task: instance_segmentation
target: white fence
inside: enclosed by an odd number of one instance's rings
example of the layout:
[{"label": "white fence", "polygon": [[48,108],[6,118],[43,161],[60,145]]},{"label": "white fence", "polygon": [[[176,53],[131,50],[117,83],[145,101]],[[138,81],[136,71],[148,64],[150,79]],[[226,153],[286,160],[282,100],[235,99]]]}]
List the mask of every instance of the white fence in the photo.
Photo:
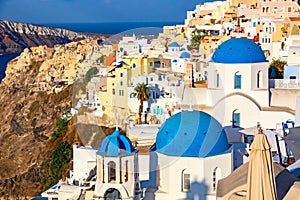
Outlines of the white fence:
[{"label": "white fence", "polygon": [[284,89],[300,89],[300,84],[298,79],[275,79],[275,88]]}]

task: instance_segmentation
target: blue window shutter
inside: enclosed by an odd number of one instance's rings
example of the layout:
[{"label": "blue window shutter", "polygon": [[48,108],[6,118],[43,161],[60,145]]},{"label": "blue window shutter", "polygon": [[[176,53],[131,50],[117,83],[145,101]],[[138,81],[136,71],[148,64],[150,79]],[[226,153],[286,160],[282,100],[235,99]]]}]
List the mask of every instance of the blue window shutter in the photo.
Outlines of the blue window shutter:
[{"label": "blue window shutter", "polygon": [[240,113],[233,113],[233,115],[234,127],[240,127]]},{"label": "blue window shutter", "polygon": [[241,87],[241,75],[235,75],[234,80],[234,89],[240,89]]}]

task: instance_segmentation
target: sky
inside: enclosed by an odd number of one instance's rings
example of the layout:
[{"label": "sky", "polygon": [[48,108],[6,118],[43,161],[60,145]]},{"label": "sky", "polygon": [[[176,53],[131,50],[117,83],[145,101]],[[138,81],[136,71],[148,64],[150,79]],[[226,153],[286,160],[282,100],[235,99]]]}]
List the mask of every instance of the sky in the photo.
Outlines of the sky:
[{"label": "sky", "polygon": [[194,10],[196,5],[200,3],[200,0],[0,0],[0,19],[20,22],[40,24],[47,23],[88,23],[111,22],[183,22],[186,17],[186,10]]}]

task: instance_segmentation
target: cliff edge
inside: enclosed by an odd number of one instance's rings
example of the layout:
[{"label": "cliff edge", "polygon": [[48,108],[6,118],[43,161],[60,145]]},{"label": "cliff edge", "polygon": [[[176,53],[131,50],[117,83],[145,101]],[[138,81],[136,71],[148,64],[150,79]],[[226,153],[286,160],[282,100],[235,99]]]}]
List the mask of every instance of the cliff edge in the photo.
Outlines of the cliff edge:
[{"label": "cliff edge", "polygon": [[[16,58],[9,62],[6,72],[6,76],[0,85],[0,106],[1,110],[0,117],[0,199],[26,199],[39,194],[48,187],[47,182],[51,176],[49,164],[53,150],[62,142],[67,142],[70,146],[76,142],[76,131],[72,122],[69,122],[64,134],[57,136],[53,140],[53,133],[55,130],[57,119],[70,111],[73,88],[73,84],[76,78],[77,71],[83,64],[87,65],[85,58],[89,57],[93,51],[98,45],[96,40],[87,39],[80,41],[52,47],[43,46],[27,48]],[[58,82],[63,84],[57,85]]]},{"label": "cliff edge", "polygon": [[49,47],[52,47],[57,44],[63,44],[68,43],[72,41],[78,41],[89,38],[93,38],[98,35],[79,33],[59,28],[52,28],[44,26],[40,26],[36,25],[17,22],[13,22],[4,20],[0,20],[0,53],[11,53],[20,52],[24,49],[28,47],[36,46],[45,45]]}]

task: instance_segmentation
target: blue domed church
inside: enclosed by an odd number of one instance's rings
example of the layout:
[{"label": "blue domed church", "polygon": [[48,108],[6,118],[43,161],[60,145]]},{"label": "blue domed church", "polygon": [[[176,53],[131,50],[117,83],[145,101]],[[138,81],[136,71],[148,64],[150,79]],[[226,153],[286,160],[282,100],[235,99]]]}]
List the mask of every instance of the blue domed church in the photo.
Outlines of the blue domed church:
[{"label": "blue domed church", "polygon": [[206,95],[206,103],[207,111],[225,126],[240,127],[252,127],[260,123],[262,127],[276,128],[276,124],[274,116],[276,116],[277,123],[294,117],[287,112],[283,112],[274,108],[269,108],[272,102],[269,91],[268,73],[269,63],[266,59],[261,47],[249,39],[241,38],[232,38],[220,44],[212,56],[212,57],[208,67],[208,85]]},{"label": "blue domed church", "polygon": [[175,199],[215,199],[216,189],[218,180],[230,174],[233,168],[232,153],[232,149],[228,142],[223,128],[219,122],[207,113],[199,111],[182,111],[169,118],[162,126],[158,132],[155,144],[151,147],[150,160],[149,188],[148,188],[144,199],[154,199],[158,200]]},{"label": "blue domed church", "polygon": [[113,134],[108,136],[104,139],[98,152],[96,157],[97,169],[97,180],[95,188],[95,199],[125,199],[136,200],[140,199],[140,184],[138,170],[138,151],[132,146],[132,142],[127,137],[123,135],[116,129]]}]

